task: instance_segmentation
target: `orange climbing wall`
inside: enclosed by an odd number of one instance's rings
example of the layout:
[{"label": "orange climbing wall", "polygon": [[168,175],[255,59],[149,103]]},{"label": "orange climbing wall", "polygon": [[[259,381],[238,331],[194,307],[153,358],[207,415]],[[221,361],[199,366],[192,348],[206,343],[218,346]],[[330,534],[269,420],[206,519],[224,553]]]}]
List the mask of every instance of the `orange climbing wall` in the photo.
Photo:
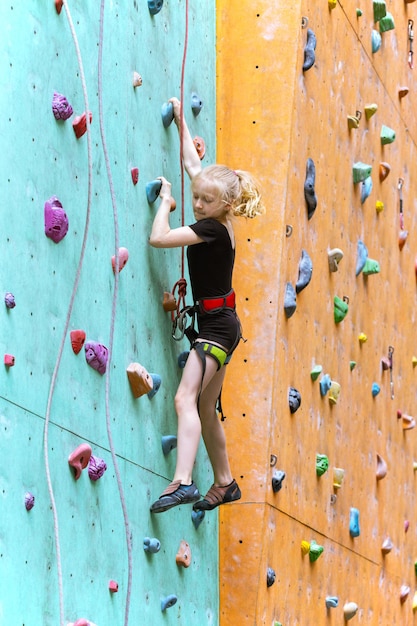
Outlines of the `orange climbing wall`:
[{"label": "orange climbing wall", "polygon": [[[373,7],[372,2],[339,2],[332,11],[326,2],[243,2],[218,0],[217,161],[253,171],[261,181],[268,211],[262,219],[237,223],[238,253],[235,282],[246,343],[241,344],[232,362],[224,392],[225,424],[234,472],[242,487],[242,501],[220,511],[220,602],[222,626],[235,624],[301,626],[344,623],[343,605],[353,601],[359,608],[351,623],[406,626],[415,623],[412,605],[416,584],[414,562],[417,557],[417,508],[413,462],[417,460],[416,429],[404,430],[396,411],[417,418],[414,328],[416,299],[416,136],[416,74],[408,65],[408,20],[417,17],[417,4],[386,2],[396,28],[382,34],[382,48],[372,54]],[[288,320],[283,311],[286,281],[295,285],[303,248],[313,260],[312,282],[298,295],[296,312]],[[303,192],[308,157],[315,161],[318,207],[309,222]],[[320,379],[312,381],[310,371],[315,364],[342,386],[337,404],[320,395]],[[362,205],[360,184],[352,183],[352,165],[359,161],[372,165],[373,190]],[[366,244],[370,258],[380,262],[379,274],[355,277],[358,239]],[[301,24],[304,16],[317,38],[316,63],[307,72],[302,71],[307,31]],[[399,248],[399,178],[403,178],[404,226],[409,235],[401,252]],[[301,553],[301,540],[315,540],[325,550],[315,563]],[[333,297],[349,298],[349,312],[338,326],[333,320]],[[337,247],[345,253],[337,272],[329,273],[327,250]],[[288,390],[292,386],[302,394],[301,408],[292,415],[288,408]],[[348,530],[351,507],[359,509],[360,535],[352,539]],[[315,466],[317,452],[329,456],[329,470],[318,479]],[[382,371],[381,362],[391,345],[394,349],[391,390],[389,371]],[[396,131],[395,142],[382,147],[380,137],[382,124]],[[384,480],[376,481],[377,453],[387,462],[388,472]],[[274,494],[271,481],[277,469],[287,473],[281,490]],[[341,489],[333,489],[333,468],[346,470]],[[358,129],[348,130],[347,115],[363,112]],[[379,181],[379,163],[388,162],[392,170],[384,182]],[[364,107],[375,102],[377,113],[366,121]],[[338,596],[338,607],[326,609],[325,596]],[[275,583],[267,588],[266,579],[269,566],[277,573]],[[383,557],[381,546],[389,538],[393,549]],[[399,87],[408,86],[409,94],[400,100]],[[372,383],[380,385],[380,394],[372,397]],[[402,603],[399,594],[408,586],[409,593]],[[377,214],[376,201],[384,202],[384,210]],[[360,345],[359,333],[367,334],[367,342]],[[292,226],[292,236],[286,237],[286,225]]]}]

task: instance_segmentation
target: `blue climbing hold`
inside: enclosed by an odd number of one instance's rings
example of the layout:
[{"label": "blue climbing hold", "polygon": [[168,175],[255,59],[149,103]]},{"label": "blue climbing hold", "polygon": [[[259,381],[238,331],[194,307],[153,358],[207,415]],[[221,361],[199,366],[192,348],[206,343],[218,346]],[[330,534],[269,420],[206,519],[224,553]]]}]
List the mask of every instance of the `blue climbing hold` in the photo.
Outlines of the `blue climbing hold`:
[{"label": "blue climbing hold", "polygon": [[349,528],[350,536],[353,537],[357,537],[360,535],[359,518],[359,512],[357,508],[352,507],[350,510],[350,517]]},{"label": "blue climbing hold", "polygon": [[171,607],[176,604],[177,600],[177,596],[173,594],[170,595],[164,598],[162,598],[161,603],[161,611],[165,611],[166,609]]},{"label": "blue climbing hold", "polygon": [[145,537],[143,541],[143,548],[145,552],[152,553],[157,553],[160,549],[161,545],[159,540],[156,538]]},{"label": "blue climbing hold", "polygon": [[378,51],[381,47],[382,42],[382,38],[381,35],[377,30],[373,29],[372,32],[371,38],[372,46],[372,53],[374,53]]},{"label": "blue climbing hold", "polygon": [[151,181],[146,184],[146,193],[147,199],[149,204],[153,204],[156,200],[159,195],[162,185],[162,181],[158,179]]},{"label": "blue climbing hold", "polygon": [[324,374],[319,384],[320,384],[320,390],[321,396],[325,396],[330,389],[331,387],[332,382],[329,374]]},{"label": "blue climbing hold", "polygon": [[148,8],[151,15],[155,15],[161,11],[163,4],[163,0],[148,0]]},{"label": "blue climbing hold", "polygon": [[196,92],[192,92],[191,97],[191,107],[193,114],[197,117],[201,110],[203,105],[202,101]]},{"label": "blue climbing hold", "polygon": [[327,608],[336,608],[338,605],[338,597],[336,596],[327,596],[325,602]]},{"label": "blue climbing hold", "polygon": [[299,268],[298,279],[295,288],[297,294],[305,288],[309,283],[311,279],[312,275],[313,268],[312,261],[306,250],[303,249],[301,258],[299,264]]},{"label": "blue climbing hold", "polygon": [[294,313],[296,309],[296,292],[294,288],[290,282],[286,282],[286,287],[284,299],[284,310],[287,318],[290,318]]},{"label": "blue climbing hold", "polygon": [[358,276],[364,268],[366,261],[368,257],[368,252],[367,248],[364,243],[360,240],[358,240],[357,249],[356,277],[357,276]]},{"label": "blue climbing hold", "polygon": [[375,381],[372,385],[372,395],[373,397],[377,396],[380,392],[380,387]]},{"label": "blue climbing hold", "polygon": [[161,440],[162,448],[164,455],[168,455],[171,451],[177,447],[177,437],[173,435],[165,435],[167,436],[162,436]]},{"label": "blue climbing hold", "polygon": [[362,183],[361,194],[361,204],[365,204],[364,203],[369,196],[372,191],[373,185],[372,179],[369,175]]},{"label": "blue climbing hold", "polygon": [[147,393],[148,399],[152,399],[158,391],[161,385],[161,378],[158,374],[150,373],[150,375],[153,381],[153,388]]},{"label": "blue climbing hold", "polygon": [[197,529],[203,520],[205,516],[205,511],[203,510],[199,510],[195,511],[193,509],[191,513],[192,522],[195,528]]},{"label": "blue climbing hold", "polygon": [[189,355],[189,351],[183,351],[178,357],[178,366],[182,369],[184,368],[187,361]]},{"label": "blue climbing hold", "polygon": [[174,118],[174,114],[172,101],[167,103],[164,103],[161,108],[161,115],[164,128],[168,128],[172,122]]}]

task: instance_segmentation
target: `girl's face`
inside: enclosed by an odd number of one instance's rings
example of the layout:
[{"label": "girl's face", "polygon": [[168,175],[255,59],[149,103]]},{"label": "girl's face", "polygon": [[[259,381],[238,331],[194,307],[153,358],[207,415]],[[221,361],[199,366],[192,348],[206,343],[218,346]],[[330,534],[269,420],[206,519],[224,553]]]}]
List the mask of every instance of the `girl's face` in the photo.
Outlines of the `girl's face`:
[{"label": "girl's face", "polygon": [[221,191],[216,184],[209,180],[199,177],[196,181],[192,183],[192,203],[194,215],[197,221],[207,218],[214,218],[221,222],[225,222],[230,206],[223,200]]}]

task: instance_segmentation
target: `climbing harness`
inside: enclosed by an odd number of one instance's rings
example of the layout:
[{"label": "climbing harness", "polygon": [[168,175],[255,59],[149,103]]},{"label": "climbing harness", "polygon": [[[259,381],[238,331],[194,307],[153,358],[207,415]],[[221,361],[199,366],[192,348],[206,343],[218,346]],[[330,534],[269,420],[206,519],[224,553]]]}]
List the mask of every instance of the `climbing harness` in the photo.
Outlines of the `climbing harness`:
[{"label": "climbing harness", "polygon": [[413,70],[413,41],[414,37],[413,26],[414,23],[412,19],[408,19],[408,37],[409,43],[408,64],[411,70],[412,68]]}]

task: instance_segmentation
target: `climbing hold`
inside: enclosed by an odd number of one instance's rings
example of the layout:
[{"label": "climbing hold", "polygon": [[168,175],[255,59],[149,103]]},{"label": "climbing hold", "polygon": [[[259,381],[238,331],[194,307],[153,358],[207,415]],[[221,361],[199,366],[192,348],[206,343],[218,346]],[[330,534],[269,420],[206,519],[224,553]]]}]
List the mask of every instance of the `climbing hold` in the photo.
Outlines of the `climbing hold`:
[{"label": "climbing hold", "polygon": [[417,363],[417,357],[415,356],[412,357],[412,362],[413,368],[416,367]]},{"label": "climbing hold", "polygon": [[[120,248],[119,249],[119,271],[120,273],[127,263],[129,257],[129,253],[127,249],[128,248],[122,247]],[[116,257],[117,256],[113,255],[111,261],[114,274],[116,270]]]},{"label": "climbing hold", "polygon": [[399,237],[398,241],[399,245],[399,248],[401,251],[404,246],[408,236],[408,231],[404,230],[401,230],[399,233]]},{"label": "climbing hold", "polygon": [[329,10],[333,10],[337,5],[337,0],[328,0],[328,2]]},{"label": "climbing hold", "polygon": [[401,586],[400,591],[400,600],[401,604],[404,603],[408,596],[410,592],[410,588],[409,586],[404,584],[404,585]]},{"label": "climbing hold", "polygon": [[134,167],[132,168],[131,169],[131,176],[133,184],[135,185],[138,183],[139,177],[139,169],[138,167]]},{"label": "climbing hold", "polygon": [[164,292],[163,297],[163,302],[162,300],[163,307],[165,312],[175,311],[177,307],[177,304],[174,295],[170,292]]},{"label": "climbing hold", "polygon": [[363,269],[365,265],[366,261],[368,257],[368,252],[367,248],[364,243],[360,240],[358,240],[357,249],[357,260],[355,274],[357,277]]},{"label": "climbing hold", "polygon": [[351,537],[357,537],[360,535],[359,516],[359,511],[357,508],[351,507],[350,512],[349,532]]},{"label": "climbing hold", "polygon": [[102,375],[105,373],[107,365],[108,357],[108,349],[104,345],[94,341],[90,341],[85,344],[85,357],[88,365],[97,371]]},{"label": "climbing hold", "polygon": [[191,97],[191,108],[193,113],[195,117],[197,117],[201,111],[203,104],[202,100],[200,98],[196,92],[192,92]]},{"label": "climbing hold", "polygon": [[381,182],[386,179],[389,174],[391,170],[391,166],[386,162],[381,162],[379,166],[379,178]]},{"label": "climbing hold", "polygon": [[60,14],[63,6],[63,0],[55,0],[55,5],[56,11],[58,15]]},{"label": "climbing hold", "polygon": [[297,411],[301,404],[301,397],[300,392],[296,389],[292,387],[289,388],[288,398],[289,406],[291,414],[295,413]]},{"label": "climbing hold", "polygon": [[378,214],[384,210],[384,204],[383,202],[378,200],[377,202],[376,200],[376,206],[375,204],[376,211]]},{"label": "climbing hold", "polygon": [[142,81],[142,76],[136,71],[133,72],[133,76],[132,83],[134,88],[142,86],[143,80]]},{"label": "climbing hold", "polygon": [[132,392],[136,399],[152,390],[153,386],[153,379],[144,367],[138,363],[131,363],[126,370]]},{"label": "climbing hold", "polygon": [[86,468],[89,462],[92,452],[91,446],[87,443],[83,443],[78,446],[70,455],[68,459],[69,465],[74,468],[75,474],[75,480],[77,480],[81,477],[82,470]]},{"label": "climbing hold", "polygon": [[67,216],[60,201],[56,196],[52,196],[44,203],[44,213],[45,235],[57,244],[67,235],[69,225]]},{"label": "climbing hold", "polygon": [[313,267],[311,259],[307,252],[303,248],[301,258],[299,264],[298,279],[295,288],[297,294],[305,288],[309,283],[311,279],[312,275]]},{"label": "climbing hold", "polygon": [[286,473],[282,470],[276,470],[272,478],[272,488],[274,493],[277,493],[282,487],[283,481],[286,477]]},{"label": "climbing hold", "polygon": [[377,459],[377,463],[376,478],[377,480],[381,480],[386,476],[387,472],[387,465],[384,459],[377,453],[376,455]]},{"label": "climbing hold", "polygon": [[15,358],[14,356],[9,354],[5,354],[4,357],[4,365],[8,367],[11,367],[15,365]]},{"label": "climbing hold", "polygon": [[153,386],[151,390],[147,393],[149,399],[152,399],[155,395],[159,389],[161,385],[161,379],[160,375],[151,372],[150,377],[151,377],[153,382]]},{"label": "climbing hold", "polygon": [[412,605],[413,612],[415,612],[417,608],[417,589],[414,594]]},{"label": "climbing hold", "polygon": [[402,420],[402,424],[403,430],[410,430],[414,428],[416,424],[415,420],[413,417],[403,413],[399,410],[397,412],[397,418]]},{"label": "climbing hold", "polygon": [[161,110],[161,115],[164,128],[168,128],[172,122],[174,118],[174,111],[172,102],[167,102],[162,105]]},{"label": "climbing hold", "polygon": [[346,295],[342,299],[337,296],[334,296],[334,320],[336,324],[340,323],[346,316],[348,312],[348,307],[349,299]]},{"label": "climbing hold", "polygon": [[304,49],[304,53],[303,72],[309,70],[313,65],[315,61],[315,51],[317,42],[315,34],[312,29],[308,28],[307,31],[307,39],[306,44]]},{"label": "climbing hold", "polygon": [[378,106],[376,103],[373,103],[369,104],[364,107],[365,115],[366,119],[369,120],[376,112],[378,108]]},{"label": "climbing hold", "polygon": [[303,555],[304,556],[308,554],[309,554],[310,548],[310,544],[308,541],[304,540],[302,540],[301,543],[301,551]]},{"label": "climbing hold", "polygon": [[84,618],[80,618],[75,622],[71,624],[68,624],[68,626],[94,626],[91,622]]},{"label": "climbing hold", "polygon": [[329,461],[327,455],[317,453],[316,456],[316,473],[318,476],[322,476],[328,469],[329,465]]},{"label": "climbing hold", "polygon": [[189,351],[184,351],[180,353],[177,359],[178,365],[181,369],[183,369],[188,359],[189,353]]},{"label": "climbing hold", "polygon": [[380,33],[395,29],[395,25],[393,17],[391,13],[387,12],[385,16],[380,19],[379,24]]},{"label": "climbing hold", "polygon": [[354,361],[350,361],[350,364],[349,364],[351,372],[355,367],[356,365],[356,362]]},{"label": "climbing hold", "polygon": [[270,458],[270,466],[273,467],[276,465],[277,461],[278,460],[276,455],[271,453]]},{"label": "climbing hold", "polygon": [[285,233],[286,237],[290,237],[292,235],[293,231],[293,227],[291,225],[287,224],[286,227],[286,231]]},{"label": "climbing hold", "polygon": [[160,12],[162,8],[163,4],[163,0],[148,0],[148,8],[151,15],[154,15]]},{"label": "climbing hold", "polygon": [[372,385],[372,396],[375,397],[380,393],[380,387],[375,381]]},{"label": "climbing hold", "polygon": [[157,179],[146,183],[145,189],[146,191],[147,200],[149,204],[153,204],[156,200],[159,195],[162,185],[162,181],[159,179]]},{"label": "climbing hold", "polygon": [[353,618],[356,614],[358,610],[358,605],[353,602],[349,602],[344,605],[343,613],[344,611],[344,618],[347,622],[348,621]]},{"label": "climbing hold", "polygon": [[320,390],[321,396],[325,396],[330,389],[331,387],[332,382],[329,374],[324,374],[320,382]]},{"label": "climbing hold", "polygon": [[315,562],[320,556],[323,552],[324,551],[324,547],[320,545],[314,540],[312,540],[310,544],[309,556],[310,562]]},{"label": "climbing hold", "polygon": [[382,42],[381,34],[377,30],[373,29],[372,32],[371,37],[372,53],[375,53],[380,49]]},{"label": "climbing hold", "polygon": [[366,334],[362,332],[362,333],[359,334],[358,339],[360,343],[361,344],[365,343],[367,340],[368,339]]},{"label": "climbing hold", "polygon": [[340,395],[341,387],[339,383],[335,381],[331,381],[331,385],[329,391],[329,403],[332,405],[336,404]]},{"label": "climbing hold", "polygon": [[117,593],[118,591],[118,583],[115,581],[110,579],[108,587],[110,592],[113,593]]},{"label": "climbing hold", "polygon": [[356,111],[356,113],[353,117],[353,115],[348,115],[347,117],[349,131],[351,129],[356,129],[359,127],[359,123],[362,115],[361,111]]},{"label": "climbing hold", "polygon": [[385,17],[387,12],[386,8],[386,4],[385,0],[373,0],[373,10],[374,22],[378,22],[381,18]]},{"label": "climbing hold", "polygon": [[195,529],[198,529],[199,526],[203,520],[205,516],[205,511],[203,510],[198,510],[196,511],[192,510],[191,515],[193,526],[194,524]]},{"label": "climbing hold", "polygon": [[363,14],[362,10],[359,7],[358,9],[357,7],[356,12],[357,17],[361,17]]},{"label": "climbing hold", "polygon": [[355,162],[352,169],[353,175],[353,183],[355,184],[361,182],[363,182],[366,178],[370,177],[372,170],[372,166],[361,162]]},{"label": "climbing hold", "polygon": [[9,309],[11,309],[15,307],[16,305],[15,298],[13,294],[9,292],[8,291],[5,295],[4,299],[6,307]]},{"label": "climbing hold", "polygon": [[96,481],[100,479],[103,475],[107,468],[106,462],[102,459],[91,454],[88,465],[88,473],[89,477],[92,481]]},{"label": "climbing hold", "polygon": [[336,596],[327,596],[325,600],[326,609],[327,608],[336,608],[338,605],[338,597]]},{"label": "climbing hold", "polygon": [[311,378],[313,381],[317,380],[318,377],[322,371],[322,366],[320,365],[315,365],[311,371],[310,374]]},{"label": "climbing hold", "polygon": [[33,494],[29,492],[26,492],[25,495],[25,507],[27,511],[30,511],[34,506],[35,502],[35,498]]},{"label": "climbing hold", "polygon": [[276,579],[276,574],[273,568],[269,567],[267,569],[267,587],[269,587],[273,585]]},{"label": "climbing hold", "polygon": [[371,177],[367,177],[363,182],[362,180],[361,193],[361,204],[365,204],[364,203],[369,196],[372,191],[373,185],[372,179]]},{"label": "climbing hold", "polygon": [[188,568],[191,564],[191,550],[189,544],[185,540],[181,540],[179,548],[176,555],[176,564],[185,568]]},{"label": "climbing hold", "polygon": [[345,470],[341,468],[334,468],[333,473],[334,471],[333,478],[333,487],[338,490],[341,486],[344,478],[345,472]]},{"label": "climbing hold", "polygon": [[176,596],[172,594],[161,600],[161,611],[165,611],[166,609],[171,607],[176,604],[177,600],[177,596]]},{"label": "climbing hold", "polygon": [[316,171],[314,161],[310,158],[308,158],[306,164],[306,175],[304,185],[304,195],[307,207],[308,219],[309,221],[311,219],[316,209],[317,205],[317,197],[315,191],[315,187]]},{"label": "climbing hold", "polygon": [[409,88],[406,86],[402,86],[404,87],[400,87],[398,93],[400,99],[401,99],[407,95],[408,95],[409,91]]},{"label": "climbing hold", "polygon": [[73,113],[73,109],[64,95],[54,92],[52,103],[52,109],[54,116],[56,120],[67,120]]},{"label": "climbing hold", "polygon": [[203,138],[199,136],[195,136],[197,137],[194,137],[193,142],[200,160],[203,160],[205,155],[206,150],[205,143]]},{"label": "climbing hold", "polygon": [[177,447],[177,437],[173,435],[166,435],[161,437],[161,443],[164,456],[165,455],[169,454],[171,451]]},{"label": "climbing hold", "polygon": [[368,258],[367,258],[362,272],[364,275],[368,275],[375,274],[380,272],[380,266],[378,262],[378,261]]},{"label": "climbing hold", "polygon": [[[74,119],[72,123],[73,129],[77,139],[81,138],[85,134],[87,130],[87,117],[85,112]],[[93,113],[89,112],[89,121],[91,126],[92,120],[92,114]]]},{"label": "climbing hold", "polygon": [[404,532],[406,533],[408,532],[410,523],[409,520],[404,520]]},{"label": "climbing hold", "polygon": [[78,329],[70,332],[70,339],[73,351],[77,355],[81,350],[84,344],[86,337],[86,333],[82,330]]},{"label": "climbing hold", "polygon": [[294,313],[296,309],[296,292],[294,288],[290,282],[287,282],[286,285],[284,300],[284,310],[287,318],[290,318]]},{"label": "climbing hold", "polygon": [[381,551],[383,555],[385,555],[389,553],[393,548],[393,544],[390,538],[388,536],[383,542],[381,547]]},{"label": "climbing hold", "polygon": [[328,250],[328,256],[329,270],[330,272],[334,272],[338,271],[338,266],[344,255],[343,251],[342,250],[338,248],[333,248],[335,249]]},{"label": "climbing hold", "polygon": [[145,552],[152,553],[157,553],[160,549],[161,545],[160,541],[156,538],[145,537],[143,541],[143,548]]},{"label": "climbing hold", "polygon": [[380,136],[382,145],[386,145],[391,143],[394,142],[396,135],[395,136],[395,131],[385,125],[382,125],[381,130]]}]

